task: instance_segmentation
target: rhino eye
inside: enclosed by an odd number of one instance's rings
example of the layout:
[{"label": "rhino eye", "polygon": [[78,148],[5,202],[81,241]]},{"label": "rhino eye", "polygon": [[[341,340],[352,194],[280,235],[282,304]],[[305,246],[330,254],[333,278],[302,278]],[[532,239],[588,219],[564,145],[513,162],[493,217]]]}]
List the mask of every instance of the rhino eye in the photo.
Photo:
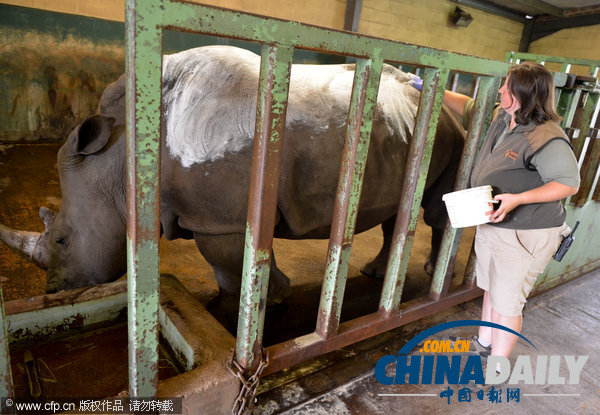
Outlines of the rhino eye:
[{"label": "rhino eye", "polygon": [[55,242],[57,245],[61,245],[64,246],[66,244],[67,240],[67,238],[65,237],[55,238]]}]

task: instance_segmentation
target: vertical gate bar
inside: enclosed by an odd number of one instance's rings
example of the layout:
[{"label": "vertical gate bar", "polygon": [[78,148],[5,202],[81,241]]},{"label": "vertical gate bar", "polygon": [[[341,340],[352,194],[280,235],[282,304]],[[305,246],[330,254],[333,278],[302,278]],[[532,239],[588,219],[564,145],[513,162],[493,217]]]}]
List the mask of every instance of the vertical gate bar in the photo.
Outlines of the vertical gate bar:
[{"label": "vertical gate bar", "polygon": [[392,245],[386,271],[379,307],[379,311],[382,315],[387,316],[399,307],[411,249],[428,170],[445,89],[449,74],[449,69],[426,68],[424,76],[422,91],[412,139],[410,146],[401,192],[403,196],[399,204]]},{"label": "vertical gate bar", "polygon": [[[598,139],[594,139],[592,134],[582,163],[580,171],[581,177],[581,183],[578,193],[571,198],[570,203],[577,205],[583,205],[588,199],[593,191],[592,186],[594,183],[597,170],[600,159],[600,146]],[[580,132],[577,141],[581,143],[584,142],[591,129],[591,125],[593,116],[599,101],[600,95],[588,93],[587,100],[580,121]],[[578,151],[581,155],[581,150]]]},{"label": "vertical gate bar", "polygon": [[468,288],[475,286],[476,282],[476,258],[474,250],[474,242],[471,247],[470,253],[468,258],[463,281],[463,285]]},{"label": "vertical gate bar", "polygon": [[249,369],[258,364],[261,356],[265,309],[270,267],[273,237],[276,213],[282,148],[283,144],[293,47],[281,45],[263,45],[262,50],[254,143],[243,270],[236,347],[236,359],[244,368]]},{"label": "vertical gate bar", "polygon": [[2,285],[0,283],[0,398],[5,397],[3,398],[13,397],[12,375],[10,361],[10,357],[8,343],[8,335],[4,310],[4,306]]},{"label": "vertical gate bar", "polygon": [[581,89],[575,89],[573,90],[566,90],[562,91],[557,107],[557,112],[564,118],[561,122],[561,126],[563,129],[570,128],[575,114],[581,93]]},{"label": "vertical gate bar", "polygon": [[599,95],[595,94],[586,93],[584,94],[588,96],[583,98],[587,101],[585,101],[585,105],[579,122],[579,134],[577,139],[572,143],[574,148],[574,153],[578,160],[579,160],[582,155],[582,151],[588,134],[591,126],[591,122],[598,100]]},{"label": "vertical gate bar", "polygon": [[[500,79],[491,77],[482,77],[478,94],[473,110],[473,115],[466,139],[455,183],[454,190],[461,190],[467,187],[471,171],[473,166],[478,145],[482,142],[488,122],[491,117],[498,90]],[[447,224],[441,244],[430,289],[430,296],[435,299],[447,295],[454,267],[462,230],[453,228]]]},{"label": "vertical gate bar", "polygon": [[157,391],[158,381],[158,283],[159,268],[158,245],[160,228],[159,215],[159,171],[162,39],[161,19],[162,13],[162,1],[127,0],[126,7],[126,87],[127,175],[127,238],[128,324],[129,382],[129,396],[134,397],[154,397]]},{"label": "vertical gate bar", "polygon": [[316,329],[317,334],[325,338],[336,333],[338,329],[356,220],[371,132],[373,116],[376,103],[383,61],[378,59],[359,59],[357,61],[348,119],[344,149],[342,158],[326,265],[326,269],[322,289]]},{"label": "vertical gate bar", "polygon": [[[596,141],[600,139],[600,113],[596,116],[596,121],[590,136],[591,139]],[[593,194],[591,199],[596,201],[600,200],[600,177],[597,180]],[[596,166],[597,171],[596,176],[600,176],[600,165]]]}]

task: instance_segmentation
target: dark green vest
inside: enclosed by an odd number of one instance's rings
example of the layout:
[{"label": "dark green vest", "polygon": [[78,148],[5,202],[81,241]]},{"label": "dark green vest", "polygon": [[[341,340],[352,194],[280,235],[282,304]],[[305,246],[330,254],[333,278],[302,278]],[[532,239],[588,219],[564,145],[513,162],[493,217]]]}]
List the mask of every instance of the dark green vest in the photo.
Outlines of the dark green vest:
[{"label": "dark green vest", "polygon": [[[556,122],[550,120],[538,125],[531,123],[527,125],[518,125],[512,130],[507,132],[506,136],[497,144],[498,139],[510,124],[510,115],[501,109],[489,129],[471,176],[471,186],[476,187],[486,185],[492,185],[494,195],[505,193],[519,193],[539,187],[544,184],[540,175],[530,163],[532,156],[551,140],[556,139],[569,140],[565,133]],[[528,204],[519,206],[507,214],[503,221],[492,225],[512,229],[536,229],[560,226],[564,223],[566,212],[560,200],[552,202]]]}]

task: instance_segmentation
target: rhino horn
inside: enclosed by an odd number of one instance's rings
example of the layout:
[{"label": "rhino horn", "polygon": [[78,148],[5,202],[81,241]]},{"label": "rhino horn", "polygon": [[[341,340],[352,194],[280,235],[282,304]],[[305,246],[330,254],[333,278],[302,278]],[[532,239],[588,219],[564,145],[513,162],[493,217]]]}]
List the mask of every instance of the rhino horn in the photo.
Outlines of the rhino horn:
[{"label": "rhino horn", "polygon": [[34,251],[39,240],[42,234],[35,232],[20,231],[9,228],[2,224],[0,224],[0,241],[4,242],[9,247],[15,251],[23,255],[29,260],[33,260]]},{"label": "rhino horn", "polygon": [[20,231],[9,228],[0,223],[0,241],[4,242],[9,247],[26,258],[34,263],[42,269],[47,269],[49,262],[49,232],[56,216],[56,213],[44,207],[41,207],[39,213],[45,225],[45,233],[40,233],[36,232]]}]

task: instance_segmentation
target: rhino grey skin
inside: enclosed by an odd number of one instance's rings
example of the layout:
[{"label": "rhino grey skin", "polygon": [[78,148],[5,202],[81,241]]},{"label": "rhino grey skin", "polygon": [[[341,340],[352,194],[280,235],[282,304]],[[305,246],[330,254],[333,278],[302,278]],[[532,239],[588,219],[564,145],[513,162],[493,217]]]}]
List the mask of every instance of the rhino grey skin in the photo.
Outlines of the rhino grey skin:
[{"label": "rhino grey skin", "polygon": [[[214,270],[221,296],[235,298],[239,295],[243,256],[258,77],[259,56],[232,47],[214,46],[194,49],[165,57],[163,73],[163,113],[161,155],[161,231],[169,241],[176,238],[194,239],[199,250]],[[62,209],[56,216],[44,209],[40,212],[47,226],[46,232],[36,238],[0,228],[0,239],[11,242],[14,249],[27,245],[26,254],[47,271],[47,293],[112,281],[126,273],[126,221],[125,80],[123,76],[104,90],[97,112],[74,129],[58,153],[58,165],[62,195]],[[282,160],[275,237],[292,239],[329,237],[344,136],[354,65],[293,65]],[[359,233],[382,223],[385,243],[379,255],[363,271],[368,274],[380,277],[384,272],[400,195],[401,182],[408,150],[406,140],[410,137],[420,93],[408,84],[412,76],[385,64],[373,127],[356,228]],[[447,216],[440,196],[452,189],[464,141],[464,131],[445,109],[441,115],[423,201],[425,222],[433,228],[431,264],[435,262]],[[273,257],[269,288],[269,302],[279,302],[289,294],[289,280],[275,265]]]}]

